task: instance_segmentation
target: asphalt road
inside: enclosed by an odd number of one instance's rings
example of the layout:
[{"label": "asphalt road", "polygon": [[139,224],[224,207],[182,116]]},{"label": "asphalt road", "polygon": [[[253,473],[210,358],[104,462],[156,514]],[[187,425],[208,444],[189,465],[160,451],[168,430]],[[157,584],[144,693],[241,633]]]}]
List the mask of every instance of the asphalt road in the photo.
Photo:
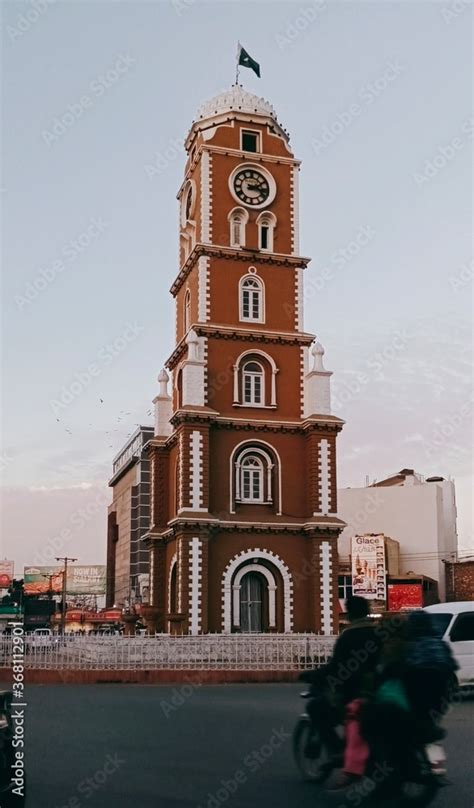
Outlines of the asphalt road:
[{"label": "asphalt road", "polygon": [[[319,788],[300,781],[292,759],[290,734],[301,708],[298,685],[147,686],[101,685],[97,686],[32,686],[28,687],[27,742],[29,789],[28,808],[221,808],[252,808],[258,806],[311,808],[328,806],[341,808],[344,802],[340,796],[328,796]],[[443,789],[433,804],[438,808],[472,808],[474,791],[473,754],[474,703],[465,702],[454,707],[445,721],[449,732],[447,743],[449,776],[454,783]],[[347,808],[357,802],[345,802]]]}]

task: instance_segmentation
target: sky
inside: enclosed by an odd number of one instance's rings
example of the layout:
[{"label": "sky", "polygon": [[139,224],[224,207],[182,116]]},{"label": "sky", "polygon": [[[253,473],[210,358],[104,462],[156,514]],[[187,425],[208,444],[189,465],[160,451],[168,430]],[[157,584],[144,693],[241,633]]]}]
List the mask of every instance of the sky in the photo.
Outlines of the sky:
[{"label": "sky", "polygon": [[333,373],[333,411],[347,421],[337,447],[339,486],[360,486],[409,466],[425,476],[437,474],[456,480],[460,553],[474,552],[472,533],[472,313],[474,269],[472,243],[472,5],[460,2],[313,2],[164,0],[3,2],[2,285],[2,524],[0,557],[15,558],[17,574],[25,564],[50,563],[55,555],[73,555],[83,563],[104,562],[112,459],[138,423],[152,424],[151,402],[157,391],[157,374],[173,347],[174,304],[168,290],[177,272],[178,216],[176,193],[182,181],[185,158],[183,141],[200,103],[233,84],[237,39],[261,65],[262,78],[242,68],[242,84],[272,102],[301,162],[301,253],[313,257],[305,276],[305,329],[318,335],[326,349],[325,364]]}]

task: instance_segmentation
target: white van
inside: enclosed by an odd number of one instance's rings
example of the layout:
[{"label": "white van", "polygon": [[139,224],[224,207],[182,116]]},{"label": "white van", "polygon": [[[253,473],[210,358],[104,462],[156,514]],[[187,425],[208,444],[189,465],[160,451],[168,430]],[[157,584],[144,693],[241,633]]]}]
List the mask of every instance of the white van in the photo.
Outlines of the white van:
[{"label": "white van", "polygon": [[438,634],[449,643],[455,658],[459,665],[459,669],[456,673],[460,687],[474,688],[474,601],[442,603],[426,607],[424,610],[431,614]]}]

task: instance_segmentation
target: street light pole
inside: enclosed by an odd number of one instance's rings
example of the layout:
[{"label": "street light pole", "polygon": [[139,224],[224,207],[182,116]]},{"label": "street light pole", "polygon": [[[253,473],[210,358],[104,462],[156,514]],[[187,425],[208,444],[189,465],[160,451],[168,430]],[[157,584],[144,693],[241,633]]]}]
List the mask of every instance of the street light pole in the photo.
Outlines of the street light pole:
[{"label": "street light pole", "polygon": [[68,562],[74,562],[78,560],[77,558],[67,557],[56,557],[56,561],[60,561],[64,563],[64,568],[62,574],[62,603],[61,626],[61,633],[64,637],[65,632],[66,614],[66,598],[67,576],[67,570]]}]

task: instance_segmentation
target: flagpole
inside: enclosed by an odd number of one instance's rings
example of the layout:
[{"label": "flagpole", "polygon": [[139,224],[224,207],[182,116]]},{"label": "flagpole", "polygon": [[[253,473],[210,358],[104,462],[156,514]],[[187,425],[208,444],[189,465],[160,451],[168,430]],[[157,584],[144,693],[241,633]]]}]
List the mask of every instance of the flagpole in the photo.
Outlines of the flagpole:
[{"label": "flagpole", "polygon": [[237,86],[239,83],[239,65],[240,51],[241,45],[240,47],[240,42],[237,43],[236,65],[236,80],[235,82]]}]

